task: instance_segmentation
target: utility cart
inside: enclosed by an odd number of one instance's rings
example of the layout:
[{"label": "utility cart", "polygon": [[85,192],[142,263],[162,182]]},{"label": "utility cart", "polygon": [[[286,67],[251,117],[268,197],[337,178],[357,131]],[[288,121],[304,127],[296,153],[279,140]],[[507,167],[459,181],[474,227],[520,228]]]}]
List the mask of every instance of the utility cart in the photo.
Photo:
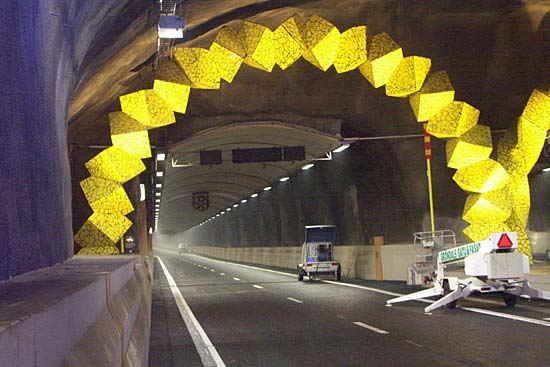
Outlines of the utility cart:
[{"label": "utility cart", "polygon": [[336,240],[336,228],[332,225],[311,225],[305,227],[305,242],[303,243],[301,255],[301,263],[297,265],[297,273],[298,281],[302,281],[306,275],[311,281],[322,277],[330,277],[338,281],[341,281],[341,267],[340,262],[334,259],[333,252]]}]

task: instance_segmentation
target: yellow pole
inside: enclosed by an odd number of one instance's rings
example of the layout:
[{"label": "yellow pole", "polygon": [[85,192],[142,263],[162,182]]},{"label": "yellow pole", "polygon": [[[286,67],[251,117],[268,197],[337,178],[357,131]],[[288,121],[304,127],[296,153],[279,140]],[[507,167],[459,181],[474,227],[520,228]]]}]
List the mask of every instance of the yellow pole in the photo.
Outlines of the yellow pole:
[{"label": "yellow pole", "polygon": [[120,242],[120,253],[123,254],[124,254],[124,236],[122,236]]},{"label": "yellow pole", "polygon": [[431,139],[430,135],[427,131],[427,122],[423,123],[424,131],[424,142],[425,156],[427,167],[427,173],[429,194],[430,212],[431,227],[432,233],[432,237],[435,236],[435,223],[434,214],[433,193],[432,186],[431,163]]}]

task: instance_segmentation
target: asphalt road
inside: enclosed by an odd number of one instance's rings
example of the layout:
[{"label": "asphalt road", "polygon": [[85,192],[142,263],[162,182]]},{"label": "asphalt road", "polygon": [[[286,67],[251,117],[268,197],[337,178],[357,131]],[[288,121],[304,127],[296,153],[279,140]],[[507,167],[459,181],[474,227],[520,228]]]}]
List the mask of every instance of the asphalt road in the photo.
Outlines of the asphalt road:
[{"label": "asphalt road", "polygon": [[[514,309],[507,309],[499,298],[462,301],[456,310],[440,309],[429,315],[424,313],[425,302],[409,302],[386,307],[384,302],[392,296],[383,292],[409,293],[413,290],[400,283],[344,280],[348,286],[316,281],[298,282],[295,276],[233,264],[189,254],[179,255],[168,252],[157,252],[162,264],[156,260],[150,357],[150,367],[182,366],[359,366],[550,366],[550,320],[550,303],[521,301]],[[196,330],[184,309],[190,309],[203,333]],[[172,278],[174,291],[182,294],[183,302],[174,295],[168,278]]]}]

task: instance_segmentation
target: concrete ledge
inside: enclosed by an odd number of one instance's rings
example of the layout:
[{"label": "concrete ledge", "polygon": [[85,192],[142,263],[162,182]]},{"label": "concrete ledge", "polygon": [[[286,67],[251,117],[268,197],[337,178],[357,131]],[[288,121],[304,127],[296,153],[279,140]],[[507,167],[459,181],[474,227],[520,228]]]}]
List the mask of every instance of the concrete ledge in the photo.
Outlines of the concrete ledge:
[{"label": "concrete ledge", "polygon": [[[137,329],[144,329],[140,334],[147,335],[149,328],[149,315],[138,315],[150,310],[151,287],[149,270],[144,258],[136,256],[118,256],[114,257],[77,257],[56,266],[20,276],[0,284],[0,366],[37,367],[48,366],[121,366],[126,346],[132,343],[132,335],[138,334]],[[137,366],[146,365],[147,346],[140,351],[144,356],[141,364],[131,364]]]}]

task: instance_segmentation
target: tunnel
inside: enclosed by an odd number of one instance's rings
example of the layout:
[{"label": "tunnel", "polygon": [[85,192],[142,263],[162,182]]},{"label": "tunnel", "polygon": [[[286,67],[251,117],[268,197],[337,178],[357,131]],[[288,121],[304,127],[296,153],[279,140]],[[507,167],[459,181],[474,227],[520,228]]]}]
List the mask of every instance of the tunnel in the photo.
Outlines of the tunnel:
[{"label": "tunnel", "polygon": [[[1,105],[0,315],[0,366],[260,366],[481,365],[548,365],[544,351],[550,320],[550,4],[544,0],[436,1],[377,0],[96,0],[1,1]],[[320,227],[334,232],[324,239],[312,241]]]}]

